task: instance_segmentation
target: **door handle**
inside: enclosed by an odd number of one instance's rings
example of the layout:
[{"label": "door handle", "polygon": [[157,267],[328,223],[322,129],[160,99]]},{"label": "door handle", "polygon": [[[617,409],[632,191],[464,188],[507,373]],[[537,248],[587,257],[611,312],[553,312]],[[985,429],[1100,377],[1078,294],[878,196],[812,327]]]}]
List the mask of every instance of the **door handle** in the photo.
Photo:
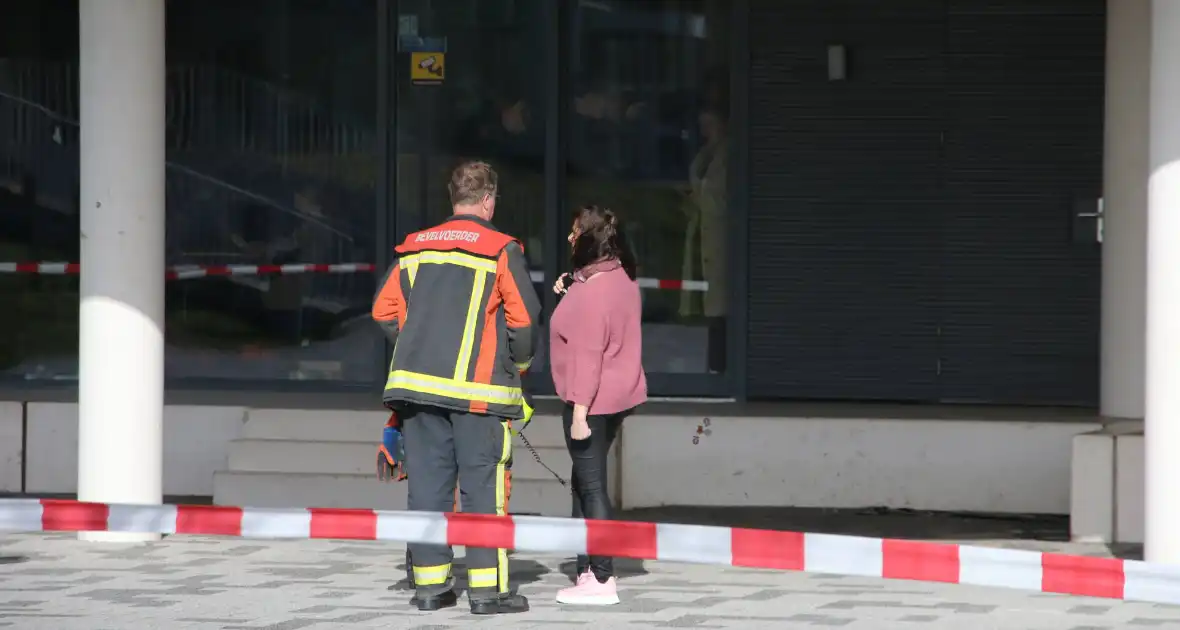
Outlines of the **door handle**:
[{"label": "door handle", "polygon": [[1104,197],[1099,197],[1095,199],[1085,199],[1075,202],[1072,225],[1073,243],[1102,243],[1104,236]]}]

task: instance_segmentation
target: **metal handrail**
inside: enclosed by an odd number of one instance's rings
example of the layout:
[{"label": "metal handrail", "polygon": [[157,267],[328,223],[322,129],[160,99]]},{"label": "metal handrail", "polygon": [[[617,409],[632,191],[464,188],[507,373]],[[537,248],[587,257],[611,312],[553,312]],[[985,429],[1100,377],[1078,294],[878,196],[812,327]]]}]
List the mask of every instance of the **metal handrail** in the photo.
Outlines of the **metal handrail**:
[{"label": "metal handrail", "polygon": [[[303,212],[265,196],[234,185],[218,178],[206,174],[169,160],[165,160],[166,167],[223,188],[268,206],[276,210],[301,218],[351,242],[355,241],[350,235],[334,228],[325,222],[320,220],[310,213]],[[72,126],[80,129],[80,122],[63,115],[37,103],[0,90],[0,98],[31,108],[45,115],[53,121]]]}]

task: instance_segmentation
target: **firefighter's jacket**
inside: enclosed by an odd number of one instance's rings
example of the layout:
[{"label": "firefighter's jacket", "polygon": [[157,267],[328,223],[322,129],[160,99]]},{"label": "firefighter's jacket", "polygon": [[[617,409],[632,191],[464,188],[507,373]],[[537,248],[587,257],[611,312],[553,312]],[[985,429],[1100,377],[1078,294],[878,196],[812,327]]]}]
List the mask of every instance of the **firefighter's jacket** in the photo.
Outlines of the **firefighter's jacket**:
[{"label": "firefighter's jacket", "polygon": [[483,219],[457,214],[438,226],[409,235],[396,250],[398,258],[387,273],[375,297],[372,314],[395,346],[384,394],[386,405],[402,402],[432,405],[453,410],[516,419],[525,418],[520,374],[529,367],[537,345],[540,301],[532,284],[522,245]]}]

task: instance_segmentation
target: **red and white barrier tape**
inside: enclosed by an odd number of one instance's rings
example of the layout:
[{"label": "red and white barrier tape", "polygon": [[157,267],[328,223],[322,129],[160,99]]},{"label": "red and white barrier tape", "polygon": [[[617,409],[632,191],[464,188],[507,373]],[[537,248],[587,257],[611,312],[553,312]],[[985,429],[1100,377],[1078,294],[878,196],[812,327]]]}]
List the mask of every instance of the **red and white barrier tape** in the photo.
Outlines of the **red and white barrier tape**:
[{"label": "red and white barrier tape", "polygon": [[[225,276],[288,275],[311,273],[336,274],[371,272],[375,271],[375,265],[367,263],[320,264],[298,263],[281,265],[181,265],[169,267],[166,271],[166,278],[172,280]],[[73,275],[80,273],[80,264],[64,262],[0,262],[0,274],[4,273],[55,275]],[[704,281],[648,278],[637,278],[640,288],[650,289],[703,292],[708,290],[708,283]],[[542,271],[533,271],[529,273],[533,282],[540,283],[546,281]]]},{"label": "red and white barrier tape", "polygon": [[167,279],[190,279],[215,276],[253,275],[290,275],[310,273],[335,274],[366,272],[374,272],[374,265],[366,263],[344,263],[342,264],[296,264],[274,265],[227,265],[215,266],[185,265],[169,267],[166,275]]},{"label": "red and white barrier tape", "polygon": [[1073,556],[1018,550],[822,534],[687,525],[515,516],[503,517],[447,513],[325,509],[271,509],[212,506],[99,504],[57,500],[0,499],[0,532],[83,531],[204,535],[252,538],[377,540],[507,549],[531,552],[597,555],[632,558],[999,587],[1073,595],[1180,604],[1180,568],[1116,559]]},{"label": "red and white barrier tape", "polygon": [[[168,267],[165,272],[166,278],[170,280],[222,276],[288,275],[310,273],[342,274],[374,271],[374,265],[365,263],[321,264],[298,263],[281,265],[180,265]],[[80,263],[44,262],[14,263],[0,263],[0,273],[36,274],[47,275],[74,275],[80,273]]]}]

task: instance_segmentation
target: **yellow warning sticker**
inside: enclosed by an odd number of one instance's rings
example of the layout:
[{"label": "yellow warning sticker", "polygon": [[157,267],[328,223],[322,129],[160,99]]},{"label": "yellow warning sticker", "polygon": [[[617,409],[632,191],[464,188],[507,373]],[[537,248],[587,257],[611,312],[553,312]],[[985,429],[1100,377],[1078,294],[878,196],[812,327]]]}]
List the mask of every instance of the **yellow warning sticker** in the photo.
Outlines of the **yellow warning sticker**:
[{"label": "yellow warning sticker", "polygon": [[411,81],[416,84],[433,84],[442,83],[445,79],[445,53],[439,52],[412,52],[411,57]]}]

